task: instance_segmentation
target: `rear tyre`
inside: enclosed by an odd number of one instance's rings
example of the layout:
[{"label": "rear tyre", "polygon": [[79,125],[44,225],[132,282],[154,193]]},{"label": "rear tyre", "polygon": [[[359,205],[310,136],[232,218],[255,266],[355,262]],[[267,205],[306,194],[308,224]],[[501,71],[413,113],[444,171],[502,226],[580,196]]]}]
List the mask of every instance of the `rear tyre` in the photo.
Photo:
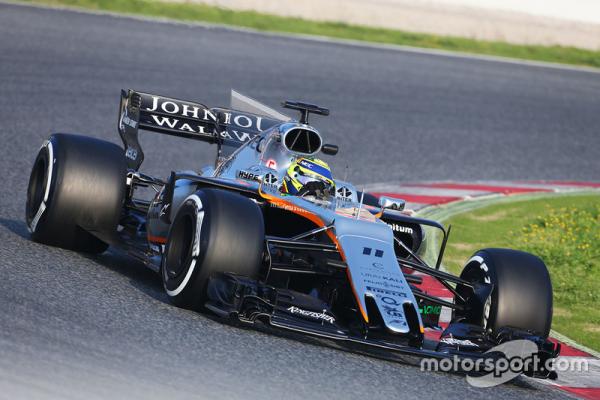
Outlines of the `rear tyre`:
[{"label": "rear tyre", "polygon": [[[461,274],[461,278],[473,283],[490,283],[494,286],[493,290],[481,310],[465,315],[467,322],[478,324],[487,330],[496,333],[503,327],[508,327],[528,331],[546,337],[549,333],[552,320],[553,300],[551,280],[547,268],[541,259],[529,253],[508,249],[485,249],[479,251],[468,261]],[[465,287],[458,284],[457,291],[466,296],[471,292]]]},{"label": "rear tyre", "polygon": [[126,164],[122,148],[112,143],[84,136],[63,134],[54,134],[44,143],[37,156],[29,179],[26,208],[26,221],[33,240],[40,243],[90,253],[101,253],[109,246],[97,237],[107,237],[116,232],[125,192]]},{"label": "rear tyre", "polygon": [[263,216],[259,207],[252,201],[240,195],[228,191],[213,189],[202,189],[187,197],[178,210],[169,231],[165,253],[161,267],[161,275],[166,292],[171,302],[180,307],[197,310],[201,309],[205,301],[208,278],[215,273],[227,272],[255,279],[258,278],[262,264],[265,237]]}]

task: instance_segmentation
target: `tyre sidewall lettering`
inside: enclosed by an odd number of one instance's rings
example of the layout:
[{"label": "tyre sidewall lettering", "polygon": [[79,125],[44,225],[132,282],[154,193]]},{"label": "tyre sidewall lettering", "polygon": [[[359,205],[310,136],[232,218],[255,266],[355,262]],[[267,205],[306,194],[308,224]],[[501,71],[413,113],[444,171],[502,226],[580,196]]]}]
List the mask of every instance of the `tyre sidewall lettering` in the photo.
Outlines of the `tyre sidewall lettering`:
[{"label": "tyre sidewall lettering", "polygon": [[41,219],[45,211],[48,207],[48,202],[53,178],[55,158],[54,157],[54,150],[52,141],[48,140],[44,142],[40,151],[46,150],[46,161],[47,165],[44,178],[44,195],[38,208],[31,221],[28,221],[28,228],[31,233],[35,233]]},{"label": "tyre sidewall lettering", "polygon": [[[481,253],[475,255],[468,261],[466,265],[477,270],[482,282],[486,284],[491,284],[493,280],[491,274],[491,270],[488,265],[489,261]],[[487,331],[491,331],[493,328],[493,319],[494,317],[492,311],[494,301],[493,297],[498,293],[495,286],[492,291],[484,303],[481,318],[482,327]]]},{"label": "tyre sidewall lettering", "polygon": [[[174,297],[180,295],[199,272],[199,268],[201,264],[201,259],[203,255],[202,246],[202,232],[205,213],[203,203],[198,194],[192,194],[185,199],[180,208],[181,216],[184,213],[193,215],[195,223],[194,226],[193,241],[190,248],[190,254],[186,261],[187,265],[184,272],[174,280],[168,277],[167,268],[164,264],[168,258],[165,254],[163,257],[163,262],[162,271],[164,288],[169,296]],[[171,247],[167,244],[167,251]]]}]

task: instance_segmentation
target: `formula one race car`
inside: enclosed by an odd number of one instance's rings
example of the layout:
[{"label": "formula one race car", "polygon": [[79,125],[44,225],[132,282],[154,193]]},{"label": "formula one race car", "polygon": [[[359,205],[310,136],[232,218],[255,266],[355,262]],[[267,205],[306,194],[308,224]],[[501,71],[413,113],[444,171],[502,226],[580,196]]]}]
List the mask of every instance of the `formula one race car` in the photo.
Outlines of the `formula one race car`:
[{"label": "formula one race car", "polygon": [[[309,115],[329,115],[329,110],[312,104],[286,101],[283,106],[301,113],[297,121],[233,90],[230,108],[209,108],[204,105],[130,90],[121,93],[118,129],[125,148],[91,137],[53,133],[41,148],[34,163],[28,188],[26,219],[33,241],[85,252],[101,253],[110,245],[125,251],[160,274],[167,295],[176,306],[209,312],[238,323],[260,325],[325,338],[345,347],[394,355],[442,358],[454,356],[475,359],[490,356],[486,351],[510,340],[527,339],[537,344],[539,356],[545,360],[557,357],[560,348],[548,340],[552,316],[552,287],[546,265],[536,256],[509,249],[482,249],[468,261],[459,277],[439,269],[450,230],[434,221],[413,217],[404,212],[404,201],[389,197],[378,198],[360,191],[350,183],[334,179],[326,163],[316,157],[321,154],[336,155],[338,146],[323,143],[320,132],[308,123]],[[216,144],[216,163],[197,172],[171,172],[166,180],[146,175],[139,170],[144,158],[137,136],[140,129]],[[431,295],[421,287],[424,278],[440,281],[454,296],[451,300]],[[429,231],[439,232],[439,249],[434,249],[435,262],[426,262],[423,255],[431,241]],[[534,377],[554,377],[553,370],[543,367],[524,371]],[[451,312],[452,320],[444,330],[438,325],[441,309]],[[424,332],[440,331],[439,340],[428,340]]]}]

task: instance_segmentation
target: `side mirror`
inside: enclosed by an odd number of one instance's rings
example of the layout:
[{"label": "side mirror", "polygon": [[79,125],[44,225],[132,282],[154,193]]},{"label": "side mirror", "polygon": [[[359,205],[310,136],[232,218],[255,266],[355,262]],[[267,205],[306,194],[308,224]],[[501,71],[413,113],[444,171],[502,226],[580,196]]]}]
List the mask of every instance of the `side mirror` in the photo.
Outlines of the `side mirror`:
[{"label": "side mirror", "polygon": [[339,148],[337,145],[329,144],[323,144],[321,150],[324,154],[328,155],[332,155],[332,156],[337,154],[339,150]]},{"label": "side mirror", "polygon": [[384,209],[388,209],[396,211],[400,211],[404,210],[406,204],[405,200],[389,197],[385,196],[381,196],[379,199],[379,205]]}]

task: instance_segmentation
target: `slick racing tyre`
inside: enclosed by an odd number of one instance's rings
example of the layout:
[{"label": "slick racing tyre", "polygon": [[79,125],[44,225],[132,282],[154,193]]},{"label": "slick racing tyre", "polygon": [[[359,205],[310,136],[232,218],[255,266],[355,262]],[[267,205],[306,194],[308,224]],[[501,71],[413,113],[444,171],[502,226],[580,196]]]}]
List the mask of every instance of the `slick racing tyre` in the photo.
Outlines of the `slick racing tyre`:
[{"label": "slick racing tyre", "polygon": [[238,194],[227,191],[214,189],[202,189],[187,197],[178,210],[169,231],[166,248],[161,267],[161,275],[166,292],[172,303],[180,307],[197,310],[201,309],[205,301],[208,278],[215,273],[227,272],[252,278],[258,278],[262,264],[265,237],[263,215],[258,206],[250,200]]},{"label": "slick racing tyre", "polygon": [[26,221],[33,240],[37,242],[83,252],[98,253],[105,251],[108,245],[97,237],[111,236],[116,230],[125,194],[126,164],[122,148],[112,143],[85,136],[62,134],[53,134],[44,144],[38,154],[31,173],[28,187],[26,207]]},{"label": "slick racing tyre", "polygon": [[[493,249],[479,250],[466,264],[461,274],[461,278],[473,283],[490,283],[494,286],[492,292],[479,311],[472,311],[465,316],[468,322],[480,325],[488,331],[496,334],[503,326],[531,332],[544,337],[548,336],[552,321],[553,297],[551,281],[547,268],[541,259],[529,253],[508,249]],[[458,284],[457,290],[461,295],[468,296],[471,290]]]}]

